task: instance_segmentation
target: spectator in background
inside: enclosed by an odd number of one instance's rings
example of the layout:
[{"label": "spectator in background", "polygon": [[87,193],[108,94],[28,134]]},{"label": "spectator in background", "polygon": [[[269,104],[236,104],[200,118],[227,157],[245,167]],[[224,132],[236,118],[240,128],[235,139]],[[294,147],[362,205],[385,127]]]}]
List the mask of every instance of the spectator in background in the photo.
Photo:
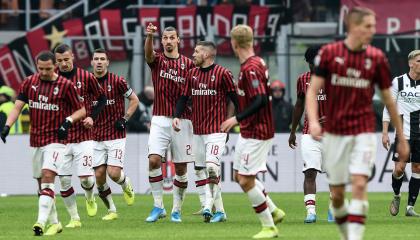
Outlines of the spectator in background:
[{"label": "spectator in background", "polygon": [[[13,89],[7,86],[4,85],[0,87],[0,130],[2,130],[6,122],[7,118],[9,114],[13,109],[14,108],[15,92]],[[17,120],[10,129],[9,135],[10,134],[21,134],[22,132],[22,126],[20,116]]]},{"label": "spectator in background", "polygon": [[274,80],[270,85],[272,93],[272,106],[274,122],[275,131],[276,133],[283,132],[289,132],[292,121],[293,105],[284,99],[285,91],[285,84],[279,80]]},{"label": "spectator in background", "polygon": [[154,90],[152,86],[146,86],[142,92],[138,94],[139,102],[140,100],[138,107],[135,112],[132,116],[128,121],[128,131],[131,132],[149,132],[150,128],[152,113],[154,97]]}]

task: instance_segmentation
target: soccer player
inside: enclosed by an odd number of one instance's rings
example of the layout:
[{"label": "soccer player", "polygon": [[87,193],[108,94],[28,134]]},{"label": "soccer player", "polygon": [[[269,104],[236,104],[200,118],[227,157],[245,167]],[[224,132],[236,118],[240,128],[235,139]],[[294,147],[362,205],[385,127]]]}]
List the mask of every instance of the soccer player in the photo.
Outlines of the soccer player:
[{"label": "soccer player", "polygon": [[238,58],[241,65],[238,82],[239,113],[223,122],[221,126],[221,132],[227,132],[239,122],[240,126],[240,134],[235,149],[234,163],[233,167],[236,181],[239,183],[243,191],[246,192],[259,219],[262,225],[262,230],[257,234],[253,236],[254,239],[273,238],[278,236],[278,230],[274,224],[283,220],[285,213],[277,208],[265,192],[263,184],[256,177],[257,173],[267,171],[266,164],[268,154],[274,135],[274,130],[271,101],[269,99],[270,90],[268,81],[269,77],[267,67],[263,59],[255,55],[253,47],[253,31],[248,25],[237,25],[231,31],[231,43],[233,51]]},{"label": "soccer player", "polygon": [[[409,159],[411,163],[411,169],[412,173],[409,183],[409,191],[408,202],[406,210],[406,216],[420,217],[420,215],[414,211],[414,206],[419,193],[420,183],[420,95],[420,50],[413,50],[408,56],[409,72],[393,79],[391,89],[393,97],[397,103],[399,111],[403,121],[403,130],[404,136],[409,142],[411,152]],[[401,197],[400,190],[403,180],[405,169],[407,162],[401,160],[395,152],[393,156],[394,164],[394,170],[392,176],[392,186],[394,193],[394,197],[390,205],[389,210],[392,216],[396,216],[399,211],[400,201]],[[383,115],[383,131],[382,142],[384,147],[388,150],[390,143],[388,135],[388,130],[390,119],[387,108],[384,108]],[[394,142],[398,142],[397,137]]]},{"label": "soccer player", "polygon": [[[100,196],[108,210],[108,214],[101,219],[106,220],[113,220],[118,218],[116,208],[111,195],[111,190],[106,181],[107,174],[115,182],[121,186],[124,193],[124,199],[128,205],[133,205],[135,195],[129,178],[125,174],[123,170],[125,155],[126,131],[127,122],[137,107],[139,102],[137,96],[129,86],[124,78],[108,71],[109,59],[107,52],[103,49],[96,49],[93,54],[91,63],[93,68],[93,72],[99,83],[103,89],[107,89],[106,93],[107,101],[106,106],[99,115],[94,126],[94,138],[95,142],[94,151],[93,166],[95,171],[97,188]],[[127,111],[124,115],[125,107],[125,98],[128,98],[129,102]]]},{"label": "soccer player", "polygon": [[[60,166],[63,162],[65,148],[64,144],[69,130],[73,124],[85,117],[86,111],[83,105],[83,99],[79,96],[73,83],[55,73],[55,61],[54,54],[48,51],[43,51],[36,58],[37,73],[26,78],[23,82],[13,110],[9,115],[4,128],[1,134],[1,137],[4,143],[11,127],[15,122],[26,102],[29,106],[30,126],[30,144],[33,154],[32,160],[33,166],[33,176],[40,181],[40,194],[39,201],[38,218],[36,222],[33,226],[33,231],[36,236],[47,235],[54,235],[62,231],[62,226],[58,219],[55,209],[55,205],[54,180]],[[49,220],[50,226],[45,233],[47,220]]]},{"label": "soccer player", "polygon": [[[363,238],[365,226],[365,221],[368,209],[367,190],[368,179],[372,172],[377,150],[375,134],[375,118],[372,105],[372,100],[374,92],[374,85],[378,86],[381,92],[383,101],[389,111],[400,141],[397,147],[398,152],[404,161],[407,157],[409,149],[407,142],[403,137],[401,122],[389,88],[391,86],[389,65],[386,57],[382,51],[370,45],[374,34],[376,25],[374,12],[367,8],[355,7],[350,10],[346,19],[348,33],[344,41],[339,41],[325,45],[320,50],[315,60],[315,71],[311,78],[311,84],[307,92],[306,103],[310,134],[316,139],[320,139],[322,132],[319,120],[317,94],[323,85],[328,97],[325,115],[324,132],[322,143],[324,166],[327,174],[332,196],[333,213],[342,239],[354,240]],[[345,201],[345,185],[349,181],[352,186],[352,197],[349,207]]]},{"label": "soccer player", "polygon": [[[61,187],[61,195],[67,210],[71,218],[70,223],[65,226],[71,228],[81,227],[80,219],[77,208],[76,197],[71,182],[73,164],[76,165],[77,173],[79,177],[82,187],[85,191],[86,205],[88,216],[95,216],[97,211],[97,206],[93,191],[95,180],[92,164],[93,158],[93,133],[92,128],[93,124],[100,112],[105,107],[106,101],[105,93],[94,76],[87,71],[74,66],[74,56],[70,47],[64,43],[55,48],[56,64],[59,70],[58,74],[72,81],[76,87],[80,95],[84,98],[87,115],[87,117],[77,124],[70,130],[63,164],[59,171],[59,176]],[[93,108],[92,104],[96,99],[97,103]]]},{"label": "soccer player", "polygon": [[[316,212],[316,177],[318,172],[322,172],[322,153],[321,142],[313,139],[309,133],[307,116],[305,114],[304,124],[302,132],[301,145],[301,151],[304,163],[303,171],[304,175],[304,182],[303,186],[304,190],[304,202],[306,207],[307,213],[304,223],[315,223],[317,219]],[[320,48],[319,46],[310,46],[305,53],[305,59],[309,66],[310,70],[307,72],[300,75],[297,81],[297,98],[293,113],[291,132],[289,138],[289,146],[293,149],[297,148],[296,139],[296,129],[301,118],[304,112],[305,98],[308,86],[310,85],[310,80],[314,65],[313,64],[314,59]],[[325,103],[327,99],[325,92],[322,88],[317,95],[320,119],[324,120]],[[334,222],[333,217],[330,211],[328,211],[328,222]]]},{"label": "soccer player", "polygon": [[[191,110],[185,111],[179,126],[182,131],[175,132],[172,126],[172,120],[177,99],[181,96],[186,77],[189,70],[194,67],[192,60],[180,54],[178,50],[178,46],[180,41],[177,30],[172,27],[168,27],[163,30],[161,42],[164,50],[163,53],[153,51],[153,35],[156,31],[157,27],[150,23],[146,28],[147,36],[145,42],[145,58],[151,70],[155,96],[148,146],[149,152],[149,180],[154,200],[154,207],[145,222],[154,222],[161,218],[166,216],[166,211],[163,204],[163,179],[161,167],[161,162],[167,151],[170,143],[175,169],[175,174],[173,192],[173,208],[171,216],[171,221],[176,222],[181,222],[181,216],[179,215],[184,197],[183,197],[188,184],[187,177],[187,162],[192,162],[192,122],[187,118],[191,115]],[[203,180],[206,178],[204,169],[201,170]]]},{"label": "soccer player", "polygon": [[[196,167],[205,167],[207,172],[208,179],[208,183],[206,187],[206,195],[204,208],[202,213],[206,222],[222,222],[226,220],[226,217],[221,196],[220,169],[220,159],[224,150],[227,138],[227,133],[223,133],[220,128],[221,124],[227,117],[227,97],[237,106],[238,102],[233,77],[230,71],[214,62],[217,51],[216,46],[213,42],[205,41],[201,41],[196,44],[193,56],[193,60],[196,67],[189,71],[186,82],[182,95],[178,101],[176,107],[175,117],[173,120],[173,128],[178,132],[181,121],[180,118],[185,109],[186,103],[191,96],[192,102],[192,119],[194,136],[193,137],[193,152]],[[211,212],[214,203],[215,207],[216,213]],[[215,200],[217,196],[218,201]]]}]

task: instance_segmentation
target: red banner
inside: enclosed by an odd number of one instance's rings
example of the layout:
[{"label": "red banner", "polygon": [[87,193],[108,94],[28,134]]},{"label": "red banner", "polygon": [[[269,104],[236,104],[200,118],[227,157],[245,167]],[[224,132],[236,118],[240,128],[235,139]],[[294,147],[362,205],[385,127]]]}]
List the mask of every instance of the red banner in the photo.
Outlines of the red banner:
[{"label": "red banner", "polygon": [[405,32],[416,30],[420,30],[420,16],[419,12],[420,6],[420,1],[416,0],[378,0],[374,1],[358,0],[341,0],[340,23],[341,25],[343,18],[350,8],[357,6],[366,7],[372,9],[376,13],[377,25],[377,33],[382,34],[389,34]]}]

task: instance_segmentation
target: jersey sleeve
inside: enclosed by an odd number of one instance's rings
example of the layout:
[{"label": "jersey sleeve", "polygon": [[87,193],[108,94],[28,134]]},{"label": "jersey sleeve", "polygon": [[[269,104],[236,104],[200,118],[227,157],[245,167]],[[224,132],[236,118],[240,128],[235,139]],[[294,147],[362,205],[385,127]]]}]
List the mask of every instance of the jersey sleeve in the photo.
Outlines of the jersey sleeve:
[{"label": "jersey sleeve", "polygon": [[247,83],[249,92],[249,97],[252,98],[256,96],[257,95],[267,95],[269,94],[266,89],[266,85],[268,84],[265,75],[265,73],[260,72],[254,67],[250,67],[243,73]]},{"label": "jersey sleeve", "polygon": [[21,85],[19,91],[19,95],[18,93],[17,99],[22,101],[26,103],[28,103],[28,91],[29,87],[30,83],[29,85],[29,80],[28,78],[24,80],[24,81]]},{"label": "jersey sleeve", "polygon": [[154,61],[150,63],[147,63],[152,70],[157,67],[157,66],[159,62],[162,57],[162,54],[159,52],[154,52]]},{"label": "jersey sleeve", "polygon": [[236,87],[233,79],[233,75],[230,70],[225,70],[223,76],[223,86],[226,92],[234,92],[236,91]]},{"label": "jersey sleeve", "polygon": [[182,87],[182,95],[185,96],[191,96],[191,88],[192,74],[192,70],[189,70],[185,79],[185,83]]},{"label": "jersey sleeve", "polygon": [[389,64],[387,59],[383,52],[380,52],[380,56],[378,58],[378,64],[376,64],[376,69],[374,77],[374,81],[378,86],[381,89],[386,89],[390,87],[391,85],[391,73]]},{"label": "jersey sleeve", "polygon": [[133,93],[133,90],[129,87],[127,82],[123,77],[119,77],[118,80],[118,84],[117,88],[120,94],[127,98]]},{"label": "jersey sleeve", "polygon": [[296,89],[297,93],[297,97],[300,98],[304,98],[305,96],[304,84],[305,84],[303,80],[302,76],[299,76],[297,80],[297,87]]},{"label": "jersey sleeve", "polygon": [[79,94],[76,87],[72,82],[68,81],[67,85],[68,85],[66,93],[65,100],[69,102],[73,109],[74,112],[84,106],[84,101],[82,97]]},{"label": "jersey sleeve", "polygon": [[[398,78],[394,78],[392,82],[391,90],[392,96],[395,101],[397,101],[398,91]],[[385,105],[384,107],[382,119],[383,122],[390,122],[390,116],[388,111]]]},{"label": "jersey sleeve", "polygon": [[329,49],[326,47],[329,45],[322,47],[319,51],[317,56],[315,57],[314,64],[314,74],[325,78],[328,76],[328,63],[330,62],[330,58]]},{"label": "jersey sleeve", "polygon": [[92,74],[90,74],[89,79],[89,90],[95,98],[96,100],[99,96],[104,95],[105,95],[105,92],[94,75]]}]

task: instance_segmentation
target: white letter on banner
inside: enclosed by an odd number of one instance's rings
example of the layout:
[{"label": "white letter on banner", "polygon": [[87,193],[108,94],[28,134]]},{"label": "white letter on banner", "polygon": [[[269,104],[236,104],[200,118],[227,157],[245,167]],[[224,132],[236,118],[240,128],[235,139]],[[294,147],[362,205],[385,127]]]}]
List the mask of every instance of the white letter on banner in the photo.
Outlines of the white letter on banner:
[{"label": "white letter on banner", "polygon": [[[95,41],[90,38],[93,37],[101,37],[102,35],[101,36],[100,22],[98,21],[94,21],[85,25],[85,27],[86,37],[88,38],[89,48],[91,52],[93,52],[95,48],[93,44],[93,41]],[[101,48],[105,48],[104,47],[102,40],[98,40],[99,43]],[[93,33],[92,35],[90,29],[94,29],[95,31],[94,35]]]},{"label": "white letter on banner", "polygon": [[[270,14],[268,18],[267,30],[268,29],[270,29],[269,34],[271,37],[275,36],[276,32],[276,27],[279,23],[280,16],[277,14]],[[276,40],[273,37],[270,41],[272,42]]]},{"label": "white letter on banner", "polygon": [[[179,35],[182,36],[194,37],[194,27],[193,29],[194,20],[192,15],[188,16],[182,16],[178,17],[178,21],[177,25],[178,27]],[[190,46],[190,47],[194,47],[194,43],[193,38],[188,39],[188,41]],[[185,43],[187,40],[187,39],[185,40],[181,40],[181,46],[179,47],[183,48]],[[188,24],[188,27],[186,28],[182,27],[185,25],[182,23]]]},{"label": "white letter on banner", "polygon": [[[135,18],[123,18],[122,24],[123,30],[123,35],[126,36],[131,36],[129,37],[135,36],[135,30],[134,32],[130,32],[128,26],[131,23],[137,23],[137,19]],[[132,50],[133,48],[132,42],[131,39],[125,39],[125,43],[127,50]]]},{"label": "white letter on banner", "polygon": [[[390,17],[392,18],[387,18],[387,32],[388,34],[392,34],[399,31],[400,27],[400,20],[397,18],[396,18]],[[393,45],[395,48],[396,52],[400,52],[400,49],[395,39],[391,37],[386,39],[386,51],[389,52],[390,50],[390,40],[391,40]]]},{"label": "white letter on banner", "polygon": [[74,47],[73,50],[76,54],[76,59],[80,59],[78,60],[89,58],[89,52],[86,45],[85,41],[75,41],[73,44]]},{"label": "white letter on banner", "polygon": [[[230,21],[226,18],[225,17],[218,14],[215,14],[214,19],[214,23],[216,31],[216,35],[223,36],[229,36],[230,29],[231,29],[230,25]],[[222,35],[222,31],[223,32],[219,27],[219,22],[223,22],[225,26],[224,33],[226,35]],[[217,45],[222,43],[227,40],[223,39],[218,39],[220,40],[216,43]]]},{"label": "white letter on banner", "polygon": [[[119,51],[123,50],[123,46],[118,46],[112,45],[112,41],[110,39],[106,39],[105,41],[107,45],[107,49],[113,51],[111,50]],[[109,37],[110,36],[109,32],[108,21],[107,19],[103,19],[102,22],[104,34],[105,37]]]},{"label": "white letter on banner", "polygon": [[18,65],[20,72],[22,76],[26,76],[27,75],[24,70],[22,64],[23,64],[33,72],[31,73],[35,73],[36,72],[36,68],[32,58],[32,56],[29,49],[27,44],[26,43],[23,47],[26,53],[26,58],[20,55],[18,52],[14,50],[12,51],[16,62]]},{"label": "white letter on banner", "polygon": [[[19,74],[15,64],[14,63],[12,55],[9,53],[6,54],[1,56],[0,57],[0,71],[4,80],[6,84],[10,86],[11,85],[9,81],[8,80],[8,76],[11,72],[12,73],[14,74],[16,79],[20,79],[21,77]],[[25,76],[24,72],[21,76]],[[8,68],[3,68],[6,66],[8,66]]]}]

